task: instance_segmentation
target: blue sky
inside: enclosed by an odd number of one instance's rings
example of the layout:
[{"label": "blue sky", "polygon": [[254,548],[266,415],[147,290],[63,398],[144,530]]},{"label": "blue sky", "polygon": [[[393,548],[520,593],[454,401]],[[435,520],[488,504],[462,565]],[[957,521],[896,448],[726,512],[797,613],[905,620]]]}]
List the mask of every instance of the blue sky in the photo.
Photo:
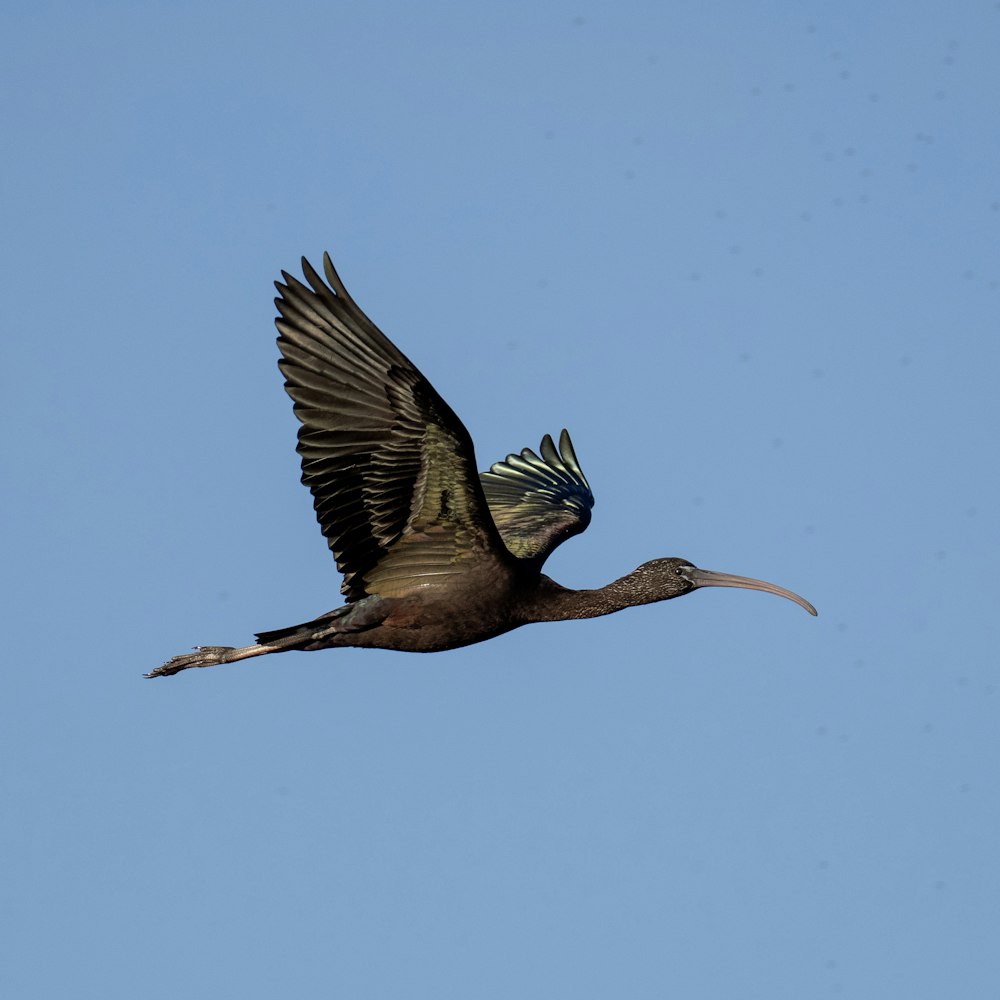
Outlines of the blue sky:
[{"label": "blue sky", "polygon": [[[1000,3],[613,4],[32,5],[4,17],[2,210],[5,643],[0,738],[4,811],[0,981],[5,996],[475,998],[987,996],[1000,982],[997,447],[1000,284]],[[340,582],[298,479],[294,419],[276,367],[271,280],[327,248],[356,300],[420,367],[471,429],[481,468],[568,425],[598,501],[590,529],[555,553],[547,570],[566,586],[599,586],[655,555],[772,580],[810,598],[821,617],[761,594],[714,590],[595,621],[534,626],[475,647],[429,656],[347,650],[277,656],[154,682],[140,674],[194,644],[237,644],[337,606]]]}]

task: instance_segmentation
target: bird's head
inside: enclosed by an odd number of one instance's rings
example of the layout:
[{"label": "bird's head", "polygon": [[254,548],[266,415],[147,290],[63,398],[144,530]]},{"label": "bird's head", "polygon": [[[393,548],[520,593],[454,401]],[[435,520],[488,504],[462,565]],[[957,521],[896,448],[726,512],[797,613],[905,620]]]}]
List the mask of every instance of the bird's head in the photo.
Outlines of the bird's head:
[{"label": "bird's head", "polygon": [[683,559],[673,557],[652,560],[638,567],[630,576],[650,602],[669,599],[705,587],[730,587],[757,590],[777,595],[791,600],[815,616],[817,612],[813,605],[800,596],[780,586],[756,579],[702,569]]}]

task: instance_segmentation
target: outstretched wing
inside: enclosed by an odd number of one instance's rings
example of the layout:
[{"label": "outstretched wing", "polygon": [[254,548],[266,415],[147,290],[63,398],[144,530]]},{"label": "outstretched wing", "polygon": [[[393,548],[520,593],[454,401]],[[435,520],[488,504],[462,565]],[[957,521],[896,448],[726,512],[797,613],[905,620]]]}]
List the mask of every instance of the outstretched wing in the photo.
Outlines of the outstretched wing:
[{"label": "outstretched wing", "polygon": [[549,434],[542,439],[539,455],[527,448],[494,465],[480,476],[493,519],[507,548],[516,556],[537,562],[539,567],[557,546],[568,538],[585,530],[590,522],[594,497],[576,457],[568,431],[561,432],[558,452]]},{"label": "outstretched wing", "polygon": [[473,444],[466,428],[426,379],[356,305],[337,274],[327,253],[323,256],[328,286],[303,257],[302,266],[308,286],[283,271],[277,289],[279,365],[300,423],[297,449],[302,459],[302,482],[311,490],[318,521],[344,577],[342,591],[352,602],[372,593],[395,597],[468,568],[470,561],[507,556],[488,510],[476,469]]}]

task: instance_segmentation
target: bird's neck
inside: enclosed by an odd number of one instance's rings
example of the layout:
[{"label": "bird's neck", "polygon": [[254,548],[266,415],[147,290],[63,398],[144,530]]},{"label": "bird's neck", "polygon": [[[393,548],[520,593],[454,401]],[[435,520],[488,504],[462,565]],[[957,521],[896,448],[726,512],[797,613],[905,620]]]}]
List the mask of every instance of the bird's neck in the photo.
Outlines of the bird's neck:
[{"label": "bird's neck", "polygon": [[633,572],[601,588],[589,590],[576,590],[565,588],[543,575],[539,579],[538,590],[528,605],[526,620],[535,622],[585,619],[607,615],[629,607],[652,602],[661,599],[658,595],[646,594],[636,588]]}]

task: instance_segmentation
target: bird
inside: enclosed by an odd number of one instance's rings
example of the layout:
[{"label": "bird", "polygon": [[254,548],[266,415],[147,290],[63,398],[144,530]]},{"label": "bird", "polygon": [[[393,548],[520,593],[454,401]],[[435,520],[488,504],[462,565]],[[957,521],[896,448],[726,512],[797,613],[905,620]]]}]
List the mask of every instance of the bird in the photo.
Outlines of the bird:
[{"label": "bird", "polygon": [[299,424],[297,444],[304,484],[311,492],[317,519],[343,579],[344,604],[303,624],[257,633],[257,643],[242,647],[198,646],[144,675],[158,677],[284,651],[354,647],[419,652],[443,651],[487,640],[529,623],[585,619],[675,598],[705,587],[733,587],[763,591],[792,600],[814,616],[817,610],[800,595],[765,581],[702,569],[682,558],[655,558],[602,588],[576,590],[562,586],[540,571],[555,547],[588,527],[595,499],[565,428],[557,444],[545,434],[537,451],[525,448],[479,474],[472,439],[461,420],[410,360],[378,328],[349,295],[327,252],[323,255],[326,282],[303,256],[303,282],[284,271],[275,285],[280,369]]}]

